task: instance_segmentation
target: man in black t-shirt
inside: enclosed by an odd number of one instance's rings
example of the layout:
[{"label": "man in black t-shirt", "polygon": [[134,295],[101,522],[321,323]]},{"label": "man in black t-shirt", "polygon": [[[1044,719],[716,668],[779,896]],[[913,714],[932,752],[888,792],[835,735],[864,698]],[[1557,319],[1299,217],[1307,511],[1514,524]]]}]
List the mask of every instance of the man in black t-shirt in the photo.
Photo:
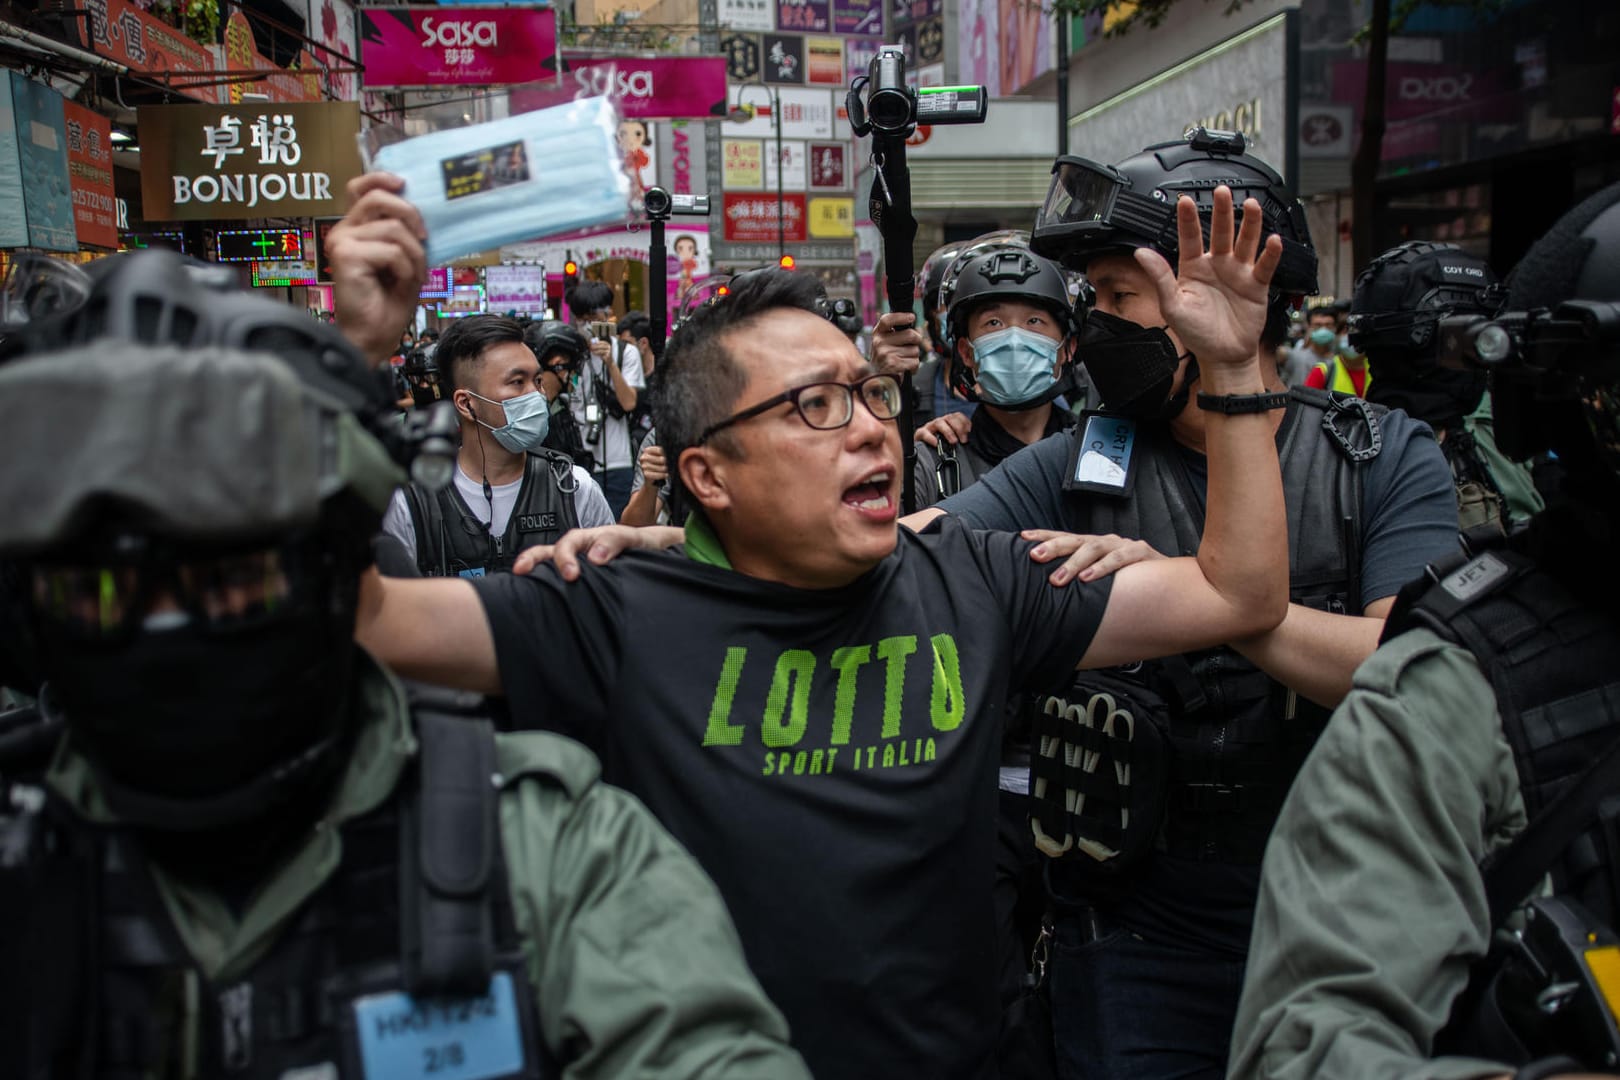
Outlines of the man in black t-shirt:
[{"label": "man in black t-shirt", "polygon": [[[1274,626],[1286,603],[1281,483],[1263,402],[1252,346],[1280,249],[1246,225],[1234,242],[1234,210],[1223,188],[1207,255],[1191,203],[1183,207],[1180,277],[1156,256],[1145,256],[1172,326],[1205,357],[1207,393],[1225,397],[1234,412],[1209,421],[1209,520],[1200,556],[1131,566],[1109,581],[1055,590],[1019,539],[950,525],[926,536],[899,531],[898,381],[876,374],[818,309],[814,282],[789,273],[766,272],[691,318],[669,344],[655,408],[661,439],[693,513],[683,551],[632,552],[612,565],[472,582],[368,578],[361,596],[359,640],[406,676],[507,696],[517,723],[563,729],[599,750],[606,778],[638,794],[716,879],[735,919],[750,963],[791,1024],[795,1043],[819,1077],[993,1077],[998,1016],[990,895],[1000,709],[1009,692],[1056,687],[1076,664],[1104,665],[1211,644]],[[416,296],[379,276],[375,292],[405,314]],[[391,202],[365,196],[352,213],[378,214]],[[669,530],[617,530],[658,544]]]}]

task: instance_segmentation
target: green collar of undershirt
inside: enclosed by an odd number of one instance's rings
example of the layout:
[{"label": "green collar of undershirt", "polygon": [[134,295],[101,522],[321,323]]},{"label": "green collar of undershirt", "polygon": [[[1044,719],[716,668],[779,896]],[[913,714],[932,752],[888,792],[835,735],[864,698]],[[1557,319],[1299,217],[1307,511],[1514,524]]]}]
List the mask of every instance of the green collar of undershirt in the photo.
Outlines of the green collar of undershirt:
[{"label": "green collar of undershirt", "polygon": [[729,570],[733,569],[722,545],[708,520],[694,511],[688,515],[684,527],[685,539],[684,550],[689,559],[697,563],[714,566]]}]

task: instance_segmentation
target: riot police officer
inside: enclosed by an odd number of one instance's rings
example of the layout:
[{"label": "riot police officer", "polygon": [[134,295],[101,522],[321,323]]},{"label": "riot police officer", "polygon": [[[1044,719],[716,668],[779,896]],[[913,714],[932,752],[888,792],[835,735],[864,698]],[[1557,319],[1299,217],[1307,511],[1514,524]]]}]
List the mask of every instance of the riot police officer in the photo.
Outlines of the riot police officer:
[{"label": "riot police officer", "polygon": [[425,576],[476,576],[509,569],[517,553],[532,544],[552,542],[572,527],[614,523],[597,482],[566,455],[545,448],[554,399],[562,388],[556,372],[544,373],[518,322],[501,316],[479,315],[456,320],[444,333],[435,353],[441,395],[455,406],[462,440],[452,484],[435,492],[413,482],[396,494],[383,522],[383,530],[400,542]]},{"label": "riot police officer", "polygon": [[[29,510],[0,516],[0,557],[22,582],[19,601],[44,680],[41,713],[66,729],[42,783],[21,782],[0,762],[0,1013],[8,1075],[27,1077],[541,1075],[807,1075],[785,1043],[787,1030],[745,969],[735,933],[711,883],[635,801],[597,783],[596,761],[573,742],[541,735],[495,736],[484,722],[411,710],[397,681],[352,642],[359,583],[381,512],[400,473],[380,438],[407,455],[386,387],[338,333],[270,300],[199,285],[176,254],[155,250],[108,258],[87,304],[8,339],[0,391],[14,409],[0,432],[3,504]],[[348,258],[337,230],[332,258]]]},{"label": "riot police officer", "polygon": [[1409,240],[1379,255],[1357,277],[1348,328],[1349,343],[1378,365],[1378,378],[1367,386],[1367,400],[1400,410],[1432,427],[1451,468],[1458,494],[1460,527],[1465,530],[1481,526],[1503,528],[1524,522],[1543,505],[1527,468],[1501,455],[1494,441],[1492,410],[1484,370],[1460,370],[1442,364],[1441,320],[1454,315],[1493,315],[1503,299],[1497,276],[1486,261],[1451,244]]},{"label": "riot police officer", "polygon": [[1544,1077],[1593,1069],[1612,1073],[1620,1059],[1610,975],[1620,917],[1613,794],[1620,785],[1620,696],[1613,662],[1620,653],[1620,575],[1614,559],[1620,528],[1620,189],[1615,184],[1570,210],[1527,254],[1511,276],[1505,312],[1443,325],[1490,374],[1502,449],[1518,458],[1553,449],[1567,468],[1566,483],[1524,532],[1436,565],[1401,598],[1385,643],[1361,670],[1287,801],[1268,853],[1232,1068],[1234,1077],[1323,1078],[1376,1075]]},{"label": "riot police officer", "polygon": [[[1145,246],[1174,261],[1179,241],[1172,209],[1179,194],[1194,197],[1207,230],[1212,190],[1224,184],[1262,206],[1265,233],[1281,237],[1282,255],[1257,349],[1270,393],[1258,402],[1274,417],[1289,519],[1291,603],[1285,622],[1272,633],[1208,651],[1082,677],[1038,705],[1031,779],[1039,843],[1059,860],[1047,867],[1057,916],[1050,972],[1061,1072],[1068,1077],[1103,1078],[1134,1067],[1143,1075],[1220,1076],[1225,1068],[1265,841],[1293,776],[1361,659],[1370,653],[1399,586],[1455,547],[1456,513],[1449,473],[1426,427],[1353,398],[1282,386],[1273,361],[1298,298],[1316,291],[1316,261],[1302,209],[1272,167],[1247,152],[1241,136],[1197,129],[1185,140],[1157,145],[1114,166],[1068,157],[1056,161],[1052,187],[1032,235],[1033,249],[1087,275],[1096,297],[1081,326],[1078,349],[1104,410],[1084,417],[1070,438],[1040,440],[938,507],[982,528],[1055,530],[1140,539],[1168,556],[1197,551],[1203,529],[1205,407],[1198,399],[1198,359],[1167,329],[1154,288],[1134,253]],[[1075,556],[1053,572],[1054,583],[1072,581],[1093,543],[1049,535],[1041,544],[1048,557]]]},{"label": "riot police officer", "polygon": [[577,392],[581,373],[586,359],[590,354],[590,341],[577,329],[562,320],[528,324],[524,329],[524,339],[540,363],[543,392],[551,399],[549,429],[542,446],[565,454],[588,473],[594,469],[596,458],[587,447],[571,408],[572,396]]}]

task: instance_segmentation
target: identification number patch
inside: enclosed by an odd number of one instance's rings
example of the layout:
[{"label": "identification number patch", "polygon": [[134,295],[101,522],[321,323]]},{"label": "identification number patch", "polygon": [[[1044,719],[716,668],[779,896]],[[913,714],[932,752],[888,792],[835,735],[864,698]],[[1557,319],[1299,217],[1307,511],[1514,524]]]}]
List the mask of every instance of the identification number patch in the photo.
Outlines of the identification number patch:
[{"label": "identification number patch", "polygon": [[1081,434],[1076,440],[1069,473],[1064,485],[1065,489],[1097,492],[1102,494],[1123,495],[1130,491],[1135,459],[1136,422],[1131,418],[1096,412],[1088,412],[1082,415]]},{"label": "identification number patch", "polygon": [[415,1077],[436,1080],[490,1080],[522,1073],[524,1066],[522,1037],[511,974],[497,971],[485,996],[470,998],[436,998],[419,1001],[400,991],[363,996],[352,1003],[366,1080],[410,1080]]},{"label": "identification number patch", "polygon": [[524,143],[520,140],[441,160],[446,199],[451,200],[529,181],[531,172]]},{"label": "identification number patch", "polygon": [[480,578],[486,576],[486,570],[482,567],[475,567],[473,568],[465,569],[458,572],[458,576],[464,578]]}]

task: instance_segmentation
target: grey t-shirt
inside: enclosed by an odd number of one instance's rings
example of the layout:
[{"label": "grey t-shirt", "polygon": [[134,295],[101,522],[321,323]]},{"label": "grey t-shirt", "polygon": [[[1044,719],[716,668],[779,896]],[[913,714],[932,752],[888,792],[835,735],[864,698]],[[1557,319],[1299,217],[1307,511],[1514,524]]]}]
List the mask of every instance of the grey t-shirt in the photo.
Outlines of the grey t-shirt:
[{"label": "grey t-shirt", "polygon": [[[1450,471],[1429,427],[1396,409],[1381,417],[1382,451],[1368,466],[1363,487],[1363,512],[1361,520],[1362,604],[1393,596],[1402,585],[1420,575],[1426,565],[1457,551],[1457,506]],[[939,503],[941,509],[964,518],[974,528],[1009,531],[1031,528],[1075,531],[1070,512],[1073,497],[1062,490],[1072,442],[1069,438],[1044,439],[1015,454],[972,486]],[[1185,449],[1191,478],[1202,500],[1207,473],[1204,456]]]}]

